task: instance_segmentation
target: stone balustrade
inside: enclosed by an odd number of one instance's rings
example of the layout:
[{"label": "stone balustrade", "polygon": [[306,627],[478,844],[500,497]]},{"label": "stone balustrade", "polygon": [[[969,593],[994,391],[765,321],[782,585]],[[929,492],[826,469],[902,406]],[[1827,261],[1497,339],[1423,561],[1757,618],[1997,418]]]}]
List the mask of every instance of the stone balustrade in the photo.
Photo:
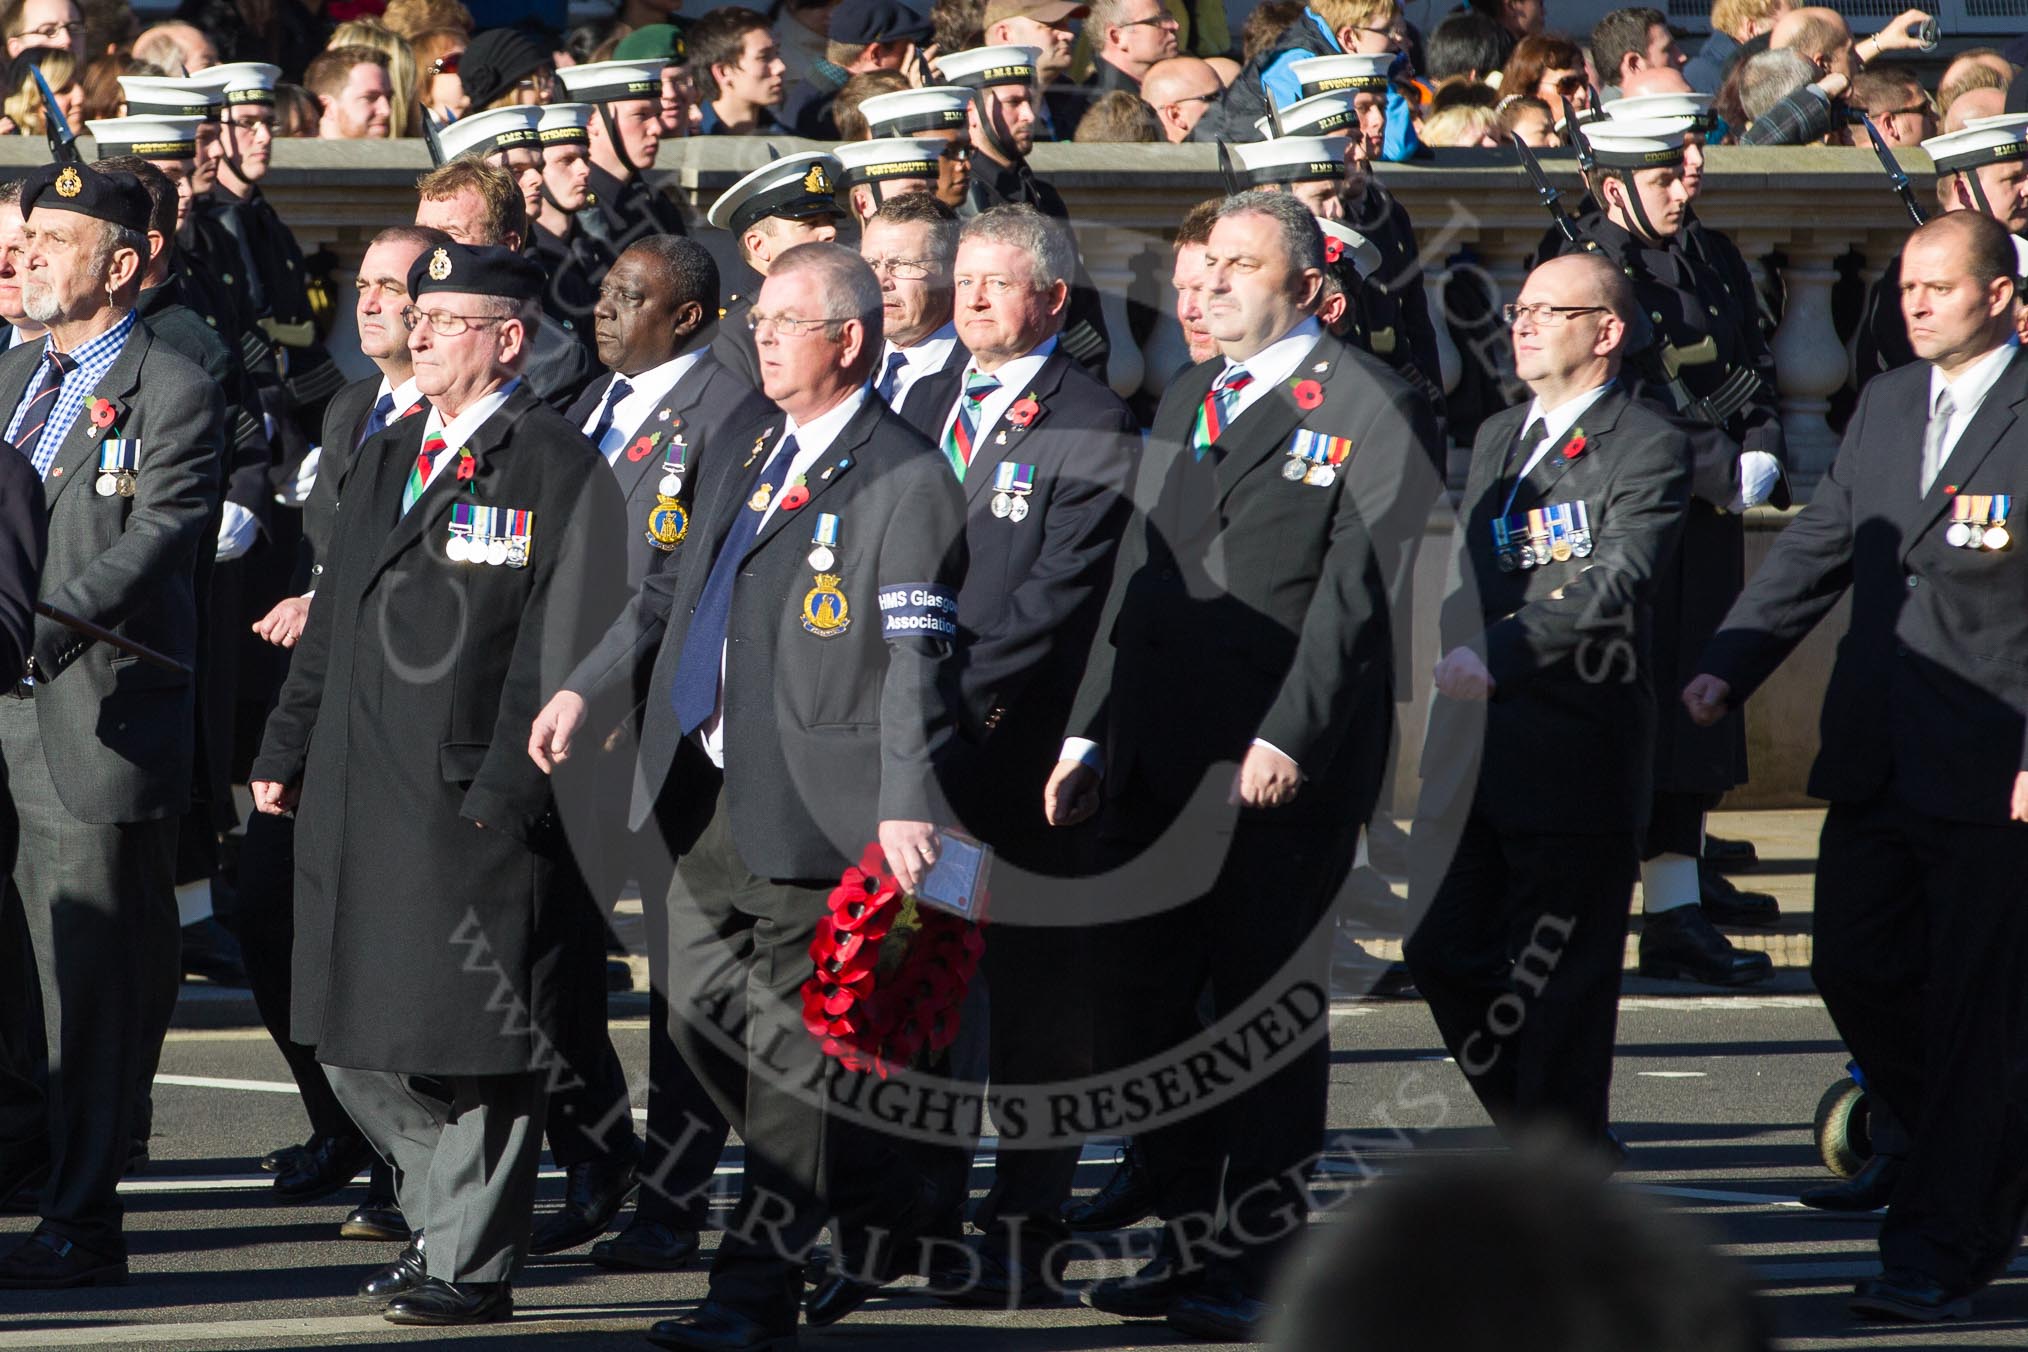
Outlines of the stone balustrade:
[{"label": "stone balustrade", "polygon": [[[1697,210],[1707,224],[1732,236],[1780,303],[1774,340],[1780,400],[1791,458],[1803,495],[1828,465],[1837,444],[1825,417],[1830,398],[1846,383],[1849,355],[1833,319],[1839,260],[1857,252],[1860,279],[1870,284],[1906,235],[1910,224],[1869,149],[1711,149]],[[1061,192],[1072,210],[1087,267],[1103,297],[1114,344],[1112,384],[1123,393],[1161,391],[1187,361],[1173,315],[1168,237],[1187,208],[1221,190],[1211,147],[1154,145],[1043,145],[1032,162]],[[371,235],[383,226],[412,218],[414,178],[428,166],[419,142],[335,142],[279,140],[266,191],[308,252],[327,249],[337,260],[338,329],[331,344],[342,360],[348,349],[350,273]],[[1510,300],[1550,220],[1507,151],[1440,151],[1434,163],[1383,167],[1382,179],[1415,219],[1427,271],[1440,280],[1452,265],[1480,267]],[[1797,804],[1815,744],[1815,711],[1841,620],[1833,619],[1799,651],[1748,711],[1755,781],[1731,800],[1738,806]],[[662,187],[694,209],[695,216],[739,175],[805,142],[713,138],[664,142],[655,171]],[[1433,615],[1448,543],[1448,513],[1437,513],[1420,570],[1416,644],[1433,658]],[[46,160],[39,138],[0,138],[0,176]],[[1786,515],[1760,510],[1750,516],[1749,564],[1761,557]],[[1582,195],[1572,156],[1564,152],[1545,156],[1545,168],[1570,203]],[[1426,690],[1406,716],[1404,794],[1410,791]],[[1911,151],[1903,160],[1922,201],[1931,201],[1928,157]],[[1459,355],[1444,336],[1445,384],[1456,381]],[[1132,322],[1152,328],[1130,338]]]}]

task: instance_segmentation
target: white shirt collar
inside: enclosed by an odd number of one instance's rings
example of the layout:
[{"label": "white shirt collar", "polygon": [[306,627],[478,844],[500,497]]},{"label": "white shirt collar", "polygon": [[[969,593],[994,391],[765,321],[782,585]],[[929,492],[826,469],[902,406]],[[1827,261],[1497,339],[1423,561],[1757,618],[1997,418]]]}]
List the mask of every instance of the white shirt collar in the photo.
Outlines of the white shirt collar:
[{"label": "white shirt collar", "polygon": [[441,414],[433,405],[428,415],[425,436],[431,430],[441,430],[447,447],[454,450],[469,443],[484,424],[499,411],[521,382],[516,376],[494,391],[477,399],[448,424],[443,423]]},{"label": "white shirt collar", "polygon": [[1243,361],[1236,361],[1228,357],[1219,378],[1223,380],[1233,366],[1243,366],[1255,386],[1263,390],[1287,381],[1322,337],[1322,326],[1313,316],[1303,320],[1283,336]]},{"label": "white shirt collar", "polygon": [[635,375],[623,376],[616,372],[616,378],[626,380],[631,392],[619,402],[624,404],[636,399],[653,404],[661,403],[678,382],[702,360],[708,348],[699,347]]},{"label": "white shirt collar", "polygon": [[862,384],[832,408],[805,424],[798,424],[793,417],[787,417],[784,436],[793,435],[797,438],[798,459],[820,457],[828,452],[829,448],[870,396],[870,384]]},{"label": "white shirt collar", "polygon": [[883,356],[899,351],[904,355],[906,366],[940,365],[956,343],[957,338],[954,321],[949,321],[916,344],[908,347],[900,347],[889,341]]},{"label": "white shirt collar", "polygon": [[398,416],[415,406],[423,397],[413,376],[398,386],[391,386],[387,377],[383,374],[376,396],[376,403],[383,397],[391,397],[393,414]]},{"label": "white shirt collar", "polygon": [[2019,339],[2010,335],[2007,341],[1962,371],[1953,379],[1946,379],[1939,367],[1931,366],[1929,410],[1933,416],[1939,397],[1946,388],[1950,391],[1955,416],[1968,418],[1975,412],[2005,369],[2019,345]]},{"label": "white shirt collar", "polygon": [[1553,409],[1546,409],[1539,396],[1532,400],[1522,424],[1523,435],[1535,421],[1542,421],[1547,435],[1535,444],[1527,461],[1520,467],[1517,479],[1524,478],[1577,423],[1582,416],[1612,387],[1610,380],[1567,399]]},{"label": "white shirt collar", "polygon": [[[990,375],[1000,384],[979,403],[975,446],[983,446],[988,436],[1008,410],[1027,390],[1056,349],[1056,337],[1046,339],[1029,353],[1004,363]],[[963,401],[964,390],[976,371],[975,360],[968,357],[958,385],[958,396],[947,413],[940,434],[939,446],[948,439],[951,425]],[[974,464],[986,458],[986,453],[980,448],[974,452]]]}]

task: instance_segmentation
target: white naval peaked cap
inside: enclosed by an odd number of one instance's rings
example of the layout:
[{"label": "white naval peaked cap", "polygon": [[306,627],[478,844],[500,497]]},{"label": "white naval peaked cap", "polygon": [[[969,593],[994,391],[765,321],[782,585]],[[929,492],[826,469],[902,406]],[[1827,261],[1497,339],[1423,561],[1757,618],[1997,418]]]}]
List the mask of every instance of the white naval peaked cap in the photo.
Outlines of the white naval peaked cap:
[{"label": "white naval peaked cap", "polygon": [[101,158],[129,155],[151,160],[195,158],[197,129],[205,119],[193,116],[169,117],[151,115],[89,120],[84,126],[94,140],[97,156]]},{"label": "white naval peaked cap", "polygon": [[667,63],[660,57],[648,59],[614,60],[558,68],[556,75],[571,101],[598,104],[653,98],[659,100],[662,87],[662,71]]},{"label": "white naval peaked cap", "polygon": [[466,156],[483,156],[517,147],[538,148],[540,143],[536,128],[543,109],[534,105],[519,105],[473,112],[437,129],[436,140],[445,163]]},{"label": "white naval peaked cap", "polygon": [[1689,116],[1652,116],[1639,118],[1613,119],[1605,122],[1585,124],[1588,140],[1596,141],[1601,136],[1611,139],[1645,139],[1665,142],[1675,140],[1699,128],[1699,120]]},{"label": "white naval peaked cap", "polygon": [[267,63],[250,61],[229,63],[208,67],[189,78],[213,83],[220,91],[225,105],[254,104],[272,105],[275,101],[274,89],[281,76],[280,67]]},{"label": "white naval peaked cap", "polygon": [[[1339,90],[1304,98],[1279,110],[1280,136],[1309,136],[1348,135],[1359,119],[1354,107],[1354,93],[1349,90]],[[1254,124],[1264,137],[1275,138],[1275,118],[1262,116]]]},{"label": "white naval peaked cap", "polygon": [[162,116],[207,118],[225,102],[222,85],[208,82],[201,76],[178,78],[142,76],[117,76],[129,116]]},{"label": "white naval peaked cap", "polygon": [[1345,140],[1341,137],[1290,136],[1264,142],[1235,144],[1229,147],[1237,178],[1247,186],[1339,179],[1345,172],[1344,156]]},{"label": "white naval peaked cap", "polygon": [[1020,45],[999,45],[975,48],[937,56],[934,64],[941,77],[950,84],[976,88],[1007,84],[1032,84],[1037,78],[1038,49]]},{"label": "white naval peaked cap", "polygon": [[953,129],[964,130],[967,125],[966,111],[971,101],[971,91],[959,86],[945,85],[898,91],[867,98],[858,107],[873,137],[902,136],[924,131]]},{"label": "white naval peaked cap", "polygon": [[1939,173],[1959,172],[1974,169],[1979,165],[2028,158],[2028,141],[2023,140],[2023,124],[2009,126],[1968,127],[1963,130],[1926,139],[1919,144],[1930,155]]},{"label": "white naval peaked cap", "polygon": [[1683,156],[1683,144],[1680,137],[1666,140],[1652,137],[1623,135],[1594,129],[1601,126],[1610,127],[1611,123],[1594,123],[1587,126],[1585,137],[1597,165],[1602,168],[1641,169],[1680,164]]},{"label": "white naval peaked cap", "polygon": [[1969,119],[1965,123],[1965,130],[2010,129],[2020,129],[2028,126],[2028,112],[2014,112]]},{"label": "white naval peaked cap", "polygon": [[758,220],[772,216],[801,219],[819,215],[838,215],[839,209],[834,197],[841,166],[836,158],[826,152],[801,152],[776,159],[743,177],[722,194],[707,213],[710,225],[740,234]]},{"label": "white naval peaked cap", "polygon": [[562,144],[589,145],[589,123],[595,112],[594,106],[587,103],[554,103],[541,107],[536,129],[539,141],[544,146]]},{"label": "white naval peaked cap", "polygon": [[1601,110],[1605,118],[1612,122],[1633,121],[1658,118],[1688,118],[1706,122],[1711,114],[1712,96],[1690,92],[1645,95],[1621,98],[1604,103]]},{"label": "white naval peaked cap", "polygon": [[1317,224],[1327,240],[1336,239],[1350,255],[1362,278],[1374,276],[1382,266],[1383,257],[1378,247],[1363,234],[1337,221],[1317,217]]},{"label": "white naval peaked cap", "polygon": [[899,179],[937,179],[940,157],[944,149],[943,142],[908,138],[882,138],[871,140],[839,143],[832,153],[840,168],[839,178],[842,185]]},{"label": "white naval peaked cap", "polygon": [[1290,69],[1298,81],[1299,98],[1306,99],[1320,93],[1346,91],[1351,93],[1384,91],[1388,84],[1388,73],[1396,59],[1396,54],[1389,52],[1376,54],[1356,54],[1344,53],[1310,57],[1292,63]]}]

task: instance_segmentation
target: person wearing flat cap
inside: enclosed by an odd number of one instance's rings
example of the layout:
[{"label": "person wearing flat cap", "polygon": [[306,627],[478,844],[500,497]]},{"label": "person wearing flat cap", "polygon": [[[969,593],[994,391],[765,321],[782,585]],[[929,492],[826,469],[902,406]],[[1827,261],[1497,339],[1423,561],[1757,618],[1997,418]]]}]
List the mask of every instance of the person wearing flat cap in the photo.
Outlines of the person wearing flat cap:
[{"label": "person wearing flat cap", "polygon": [[[835,241],[839,211],[835,195],[842,171],[837,159],[821,152],[804,152],[780,158],[740,179],[720,197],[707,214],[710,225],[730,232],[737,241],[741,259],[762,278],[769,276],[772,260],[799,243]],[[753,297],[732,292],[726,296],[711,352],[756,389],[761,385],[756,343],[748,322]]]},{"label": "person wearing flat cap", "polygon": [[310,617],[251,774],[256,809],[273,815],[296,809],[296,981],[292,997],[292,1036],[316,1049],[336,1095],[394,1171],[399,1205],[417,1238],[361,1288],[393,1323],[451,1325],[503,1320],[512,1314],[511,1280],[528,1247],[548,1081],[573,945],[600,937],[581,923],[587,896],[560,828],[550,781],[523,751],[538,692],[581,657],[622,600],[624,521],[614,480],[578,430],[535,398],[518,378],[539,313],[542,271],[516,251],[448,243],[419,254],[409,273],[409,347],[428,410],[371,435],[355,455]]},{"label": "person wearing flat cap", "polygon": [[592,105],[595,111],[587,126],[590,206],[578,213],[577,222],[586,237],[600,245],[607,267],[634,241],[648,234],[688,234],[682,214],[674,202],[645,183],[644,174],[654,165],[662,135],[661,112],[664,60],[653,58],[583,64],[567,68],[558,76],[570,101]]},{"label": "person wearing flat cap", "polygon": [[831,11],[826,57],[814,65],[806,78],[791,88],[778,117],[796,136],[835,142],[840,137],[830,109],[835,96],[853,76],[874,71],[904,71],[919,60],[919,48],[931,40],[934,30],[929,21],[899,0],[841,0]]},{"label": "person wearing flat cap", "polygon": [[182,672],[134,664],[134,657],[49,618],[36,618],[28,659],[0,695],[0,759],[23,836],[3,905],[18,914],[0,917],[0,972],[37,972],[47,1035],[46,1161],[12,1159],[0,1182],[10,1192],[46,1164],[37,1228],[0,1257],[0,1288],[61,1288],[124,1281],[127,1269],[119,1186],[138,1120],[145,1067],[161,1049],[148,1012],[178,988],[178,917],[171,884],[178,820],[191,803],[199,626],[194,563],[214,542],[223,436],[221,395],[203,370],[157,342],[133,311],[148,253],[149,194],[131,175],[65,163],[33,169],[23,182],[25,309],[49,334],[0,355],[1,437],[32,465],[47,501],[48,546],[39,599],[182,664]]}]

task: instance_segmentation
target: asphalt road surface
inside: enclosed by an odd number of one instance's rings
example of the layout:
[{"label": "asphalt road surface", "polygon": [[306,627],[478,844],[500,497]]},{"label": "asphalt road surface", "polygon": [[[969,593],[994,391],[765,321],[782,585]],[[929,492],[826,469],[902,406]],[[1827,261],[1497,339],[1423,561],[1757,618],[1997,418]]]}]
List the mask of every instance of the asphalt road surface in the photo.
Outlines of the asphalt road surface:
[{"label": "asphalt road surface", "polygon": [[[704,1294],[703,1267],[671,1276],[606,1274],[577,1253],[533,1259],[517,1285],[518,1313],[512,1324],[452,1333],[394,1328],[351,1291],[362,1273],[394,1257],[394,1246],[338,1239],[335,1227],[363,1189],[305,1207],[275,1205],[253,1161],[266,1150],[305,1135],[305,1122],[279,1057],[258,1028],[177,1029],[161,1061],[152,1166],[125,1186],[134,1275],[127,1287],[70,1293],[0,1292],[0,1348],[287,1348],[333,1346],[536,1346],[564,1349],[640,1346],[639,1331]],[[1839,1219],[1794,1204],[1794,1190],[1829,1177],[1817,1161],[1809,1127],[1818,1096],[1843,1070],[1842,1045],[1813,995],[1630,996],[1622,1010],[1614,1118],[1635,1156],[1617,1182],[1704,1218],[1756,1278],[1786,1348],[2020,1346],[2028,1337],[2028,1287],[2015,1272],[1978,1299],[1973,1322],[1930,1330],[1856,1324],[1843,1307],[1853,1281],[1876,1271],[1873,1217]],[[1484,1121],[1455,1067],[1445,1063],[1425,1007],[1413,1001],[1341,1003],[1333,1009],[1333,1127],[1355,1133],[1338,1169],[1399,1163],[1401,1140],[1382,1129],[1381,1105],[1418,1105],[1394,1112],[1422,1150],[1457,1151],[1485,1145]],[[1032,1352],[1185,1346],[1161,1324],[1124,1325],[1080,1307],[997,1315],[947,1310],[904,1283],[837,1327],[805,1332],[808,1347]],[[1113,1236],[1121,1260],[1075,1264],[1072,1283],[1127,1270],[1150,1230]],[[645,1065],[645,1024],[639,1019],[616,1021],[615,1040],[630,1069]],[[1108,1170],[1110,1151],[1090,1148],[1079,1186],[1096,1187]],[[553,1173],[544,1182],[543,1207],[553,1206],[562,1184]],[[0,1236],[26,1232],[28,1218],[5,1217]],[[737,1146],[721,1169],[736,1183]]]}]

